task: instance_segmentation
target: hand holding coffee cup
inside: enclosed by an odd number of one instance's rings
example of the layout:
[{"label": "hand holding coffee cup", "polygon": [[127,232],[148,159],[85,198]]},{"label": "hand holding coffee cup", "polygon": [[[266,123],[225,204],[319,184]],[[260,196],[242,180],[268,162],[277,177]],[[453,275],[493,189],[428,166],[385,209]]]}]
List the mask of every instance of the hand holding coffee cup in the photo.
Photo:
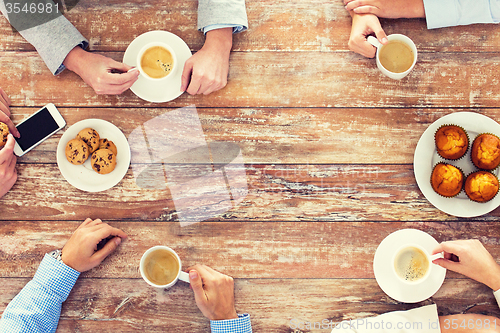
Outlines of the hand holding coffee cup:
[{"label": "hand holding coffee cup", "polygon": [[387,36],[388,44],[383,45],[373,36],[368,36],[367,41],[377,48],[376,57],[377,66],[382,73],[390,78],[399,80],[408,75],[415,66],[417,59],[417,50],[415,45],[411,39],[406,36],[399,34],[394,34]]},{"label": "hand holding coffee cup", "polygon": [[143,77],[151,81],[160,81],[165,79],[171,75],[175,70],[177,66],[177,61],[175,53],[172,48],[168,44],[160,42],[153,42],[145,45],[139,52],[137,58],[137,67]]},{"label": "hand holding coffee cup", "polygon": [[182,271],[182,266],[180,258],[174,250],[166,246],[154,246],[146,251],[143,255],[140,261],[140,272],[143,279],[150,285],[156,288],[160,288],[164,289],[172,287],[179,280],[189,283],[190,282],[188,274]]},{"label": "hand holding coffee cup", "polygon": [[403,282],[405,283],[414,285],[423,283],[431,274],[433,265],[432,261],[439,258],[442,258],[442,253],[438,253],[432,256],[422,247],[416,244],[406,244],[398,249],[395,253],[392,261],[395,275]]}]

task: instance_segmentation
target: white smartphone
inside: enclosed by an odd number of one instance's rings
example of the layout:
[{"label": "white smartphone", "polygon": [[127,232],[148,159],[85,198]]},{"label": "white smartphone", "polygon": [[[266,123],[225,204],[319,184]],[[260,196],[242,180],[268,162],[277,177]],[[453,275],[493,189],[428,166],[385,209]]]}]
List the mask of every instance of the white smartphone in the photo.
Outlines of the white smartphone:
[{"label": "white smartphone", "polygon": [[17,156],[21,156],[28,152],[55,133],[65,127],[66,123],[62,116],[56,108],[54,104],[50,103],[45,106],[23,121],[16,126],[21,136],[20,138],[15,138],[16,144],[15,142],[14,152]]}]

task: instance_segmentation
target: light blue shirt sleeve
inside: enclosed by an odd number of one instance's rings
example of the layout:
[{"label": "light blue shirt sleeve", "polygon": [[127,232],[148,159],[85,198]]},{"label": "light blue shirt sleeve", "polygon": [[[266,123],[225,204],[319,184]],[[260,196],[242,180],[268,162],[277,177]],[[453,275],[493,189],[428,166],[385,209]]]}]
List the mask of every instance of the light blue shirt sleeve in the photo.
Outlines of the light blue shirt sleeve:
[{"label": "light blue shirt sleeve", "polygon": [[242,26],[243,25],[227,24],[213,24],[208,26],[207,26],[202,29],[203,33],[205,34],[210,31],[213,30],[225,28],[229,28],[229,27],[233,28],[233,34],[236,33],[238,33],[246,30],[246,27]]},{"label": "light blue shirt sleeve", "polygon": [[498,23],[500,20],[500,0],[423,0],[427,24],[428,29],[430,29],[461,25],[466,25],[480,23]]},{"label": "light blue shirt sleeve", "polygon": [[210,320],[211,329],[211,333],[252,333],[252,329],[250,319],[250,314],[238,314],[238,319],[220,320]]},{"label": "light blue shirt sleeve", "polygon": [[52,333],[56,331],[60,315],[62,303],[66,300],[80,274],[79,272],[67,266],[63,263],[46,254],[33,278],[8,305],[0,319],[0,332],[5,332],[14,333],[18,332],[43,333],[48,332]]}]

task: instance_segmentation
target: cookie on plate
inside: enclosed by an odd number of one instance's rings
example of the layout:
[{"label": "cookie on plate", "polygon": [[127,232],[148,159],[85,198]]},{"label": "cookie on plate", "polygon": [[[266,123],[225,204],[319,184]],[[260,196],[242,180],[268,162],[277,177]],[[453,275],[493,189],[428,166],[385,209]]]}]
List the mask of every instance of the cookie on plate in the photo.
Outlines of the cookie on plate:
[{"label": "cookie on plate", "polygon": [[9,131],[8,126],[4,123],[0,122],[0,147],[2,147],[6,144],[7,140],[7,135],[8,137]]},{"label": "cookie on plate", "polygon": [[117,154],[117,149],[115,144],[111,141],[105,138],[99,140],[99,145],[98,149],[108,149],[112,151],[116,156]]},{"label": "cookie on plate", "polygon": [[71,163],[76,165],[80,165],[84,163],[88,158],[90,154],[88,145],[81,139],[76,138],[71,140],[66,144],[65,153],[67,160]]},{"label": "cookie on plate", "polygon": [[92,153],[98,149],[99,145],[100,136],[99,135],[94,129],[90,128],[85,128],[78,133],[77,138],[81,139],[82,140],[89,146],[90,152],[91,153]]},{"label": "cookie on plate", "polygon": [[112,151],[108,149],[98,149],[92,154],[91,159],[91,165],[94,170],[95,171],[100,174],[107,174],[111,172],[115,169],[116,163],[116,157]]}]

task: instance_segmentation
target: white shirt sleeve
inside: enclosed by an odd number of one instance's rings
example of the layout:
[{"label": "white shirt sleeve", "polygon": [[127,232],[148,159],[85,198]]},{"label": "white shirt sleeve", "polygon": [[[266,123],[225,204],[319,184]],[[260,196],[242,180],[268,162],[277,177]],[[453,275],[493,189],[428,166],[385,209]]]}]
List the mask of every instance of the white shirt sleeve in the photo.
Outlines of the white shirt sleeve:
[{"label": "white shirt sleeve", "polygon": [[429,29],[461,25],[466,25],[478,23],[498,23],[500,20],[500,0],[423,0],[428,30]]}]

